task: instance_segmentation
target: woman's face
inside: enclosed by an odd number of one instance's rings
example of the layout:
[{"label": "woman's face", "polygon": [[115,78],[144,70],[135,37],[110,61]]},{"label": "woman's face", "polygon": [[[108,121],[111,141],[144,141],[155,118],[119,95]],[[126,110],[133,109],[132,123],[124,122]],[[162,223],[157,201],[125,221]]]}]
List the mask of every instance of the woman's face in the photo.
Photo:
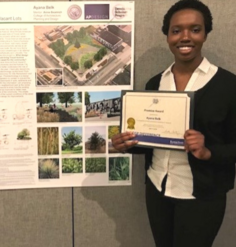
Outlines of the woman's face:
[{"label": "woman's face", "polygon": [[173,15],[170,21],[170,26],[168,32],[167,41],[169,45],[170,51],[174,54],[176,62],[193,62],[200,63],[202,58],[201,55],[201,50],[202,46],[206,39],[204,20],[203,15],[198,11],[191,9],[185,9],[177,12]]}]

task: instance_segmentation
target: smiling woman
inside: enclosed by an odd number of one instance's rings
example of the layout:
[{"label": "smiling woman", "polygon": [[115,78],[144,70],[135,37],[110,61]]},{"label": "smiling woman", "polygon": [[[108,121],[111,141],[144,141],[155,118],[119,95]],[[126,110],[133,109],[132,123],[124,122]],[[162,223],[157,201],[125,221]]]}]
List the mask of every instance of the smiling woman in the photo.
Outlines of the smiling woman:
[{"label": "smiling woman", "polygon": [[202,14],[198,11],[190,9],[185,9],[177,12],[172,16],[170,23],[169,31],[168,32],[167,41],[171,50],[175,57],[175,61],[180,60],[177,62],[184,62],[190,60],[194,60],[197,67],[202,60],[201,51],[202,46],[206,39],[206,35],[204,25],[204,20]]},{"label": "smiling woman", "polygon": [[163,72],[150,79],[146,85],[146,90],[179,91],[195,91],[194,108],[194,121],[193,128],[186,131],[184,135],[185,147],[185,152],[169,150],[134,147],[139,141],[132,140],[135,136],[133,132],[120,133],[112,137],[113,147],[121,152],[144,153],[147,171],[146,200],[148,215],[156,246],[161,247],[211,247],[221,225],[224,216],[226,201],[226,193],[234,187],[236,155],[236,76],[225,70],[210,63],[202,54],[202,47],[212,29],[212,16],[208,7],[199,0],[180,0],[171,7],[164,17],[162,31],[167,37],[167,42],[174,57],[174,63]]},{"label": "smiling woman", "polygon": [[[172,17],[170,21],[169,32],[168,30],[167,40],[169,47],[175,58],[175,63],[172,70],[175,75],[175,82],[177,91],[184,91],[185,88],[192,74],[193,70],[199,66],[202,61],[202,56],[201,51],[203,44],[206,40],[207,35],[205,31],[203,15],[198,11],[191,9],[184,9],[176,12]],[[188,73],[185,73],[185,78],[183,78],[183,73],[179,73],[184,68],[186,72],[186,65],[189,69]]]}]

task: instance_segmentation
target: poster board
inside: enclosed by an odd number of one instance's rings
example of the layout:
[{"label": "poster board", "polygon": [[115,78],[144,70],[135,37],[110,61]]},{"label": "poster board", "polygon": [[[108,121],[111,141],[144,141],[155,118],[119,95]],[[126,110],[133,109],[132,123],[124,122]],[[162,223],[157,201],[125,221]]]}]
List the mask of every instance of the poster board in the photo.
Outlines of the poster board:
[{"label": "poster board", "polygon": [[1,42],[0,51],[1,70],[0,77],[1,94],[0,99],[0,189],[10,189],[56,187],[130,185],[132,181],[132,164],[131,155],[118,153],[111,146],[111,136],[119,130],[120,108],[120,89],[133,89],[134,4],[134,2],[99,2],[2,2],[0,10],[0,38]]}]

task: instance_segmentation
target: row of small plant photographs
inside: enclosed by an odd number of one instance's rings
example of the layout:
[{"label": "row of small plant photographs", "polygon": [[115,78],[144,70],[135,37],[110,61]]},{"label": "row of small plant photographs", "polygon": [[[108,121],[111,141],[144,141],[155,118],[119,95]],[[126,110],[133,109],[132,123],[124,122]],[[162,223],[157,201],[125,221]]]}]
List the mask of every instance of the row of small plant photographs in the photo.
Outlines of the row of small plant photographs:
[{"label": "row of small plant photographs", "polygon": [[[90,157],[85,159],[85,168],[83,168],[83,158],[61,158],[61,169],[58,158],[48,159],[38,159],[38,169],[39,179],[60,179],[60,168],[61,170],[61,174],[71,174],[92,173],[107,173],[106,157]],[[108,157],[108,167],[109,181],[126,181],[130,179],[130,157]]]},{"label": "row of small plant photographs", "polygon": [[[66,155],[89,154],[97,154],[106,153],[107,144],[108,142],[108,153],[118,153],[113,147],[110,140],[115,134],[119,133],[119,125],[112,125],[110,126],[87,126],[81,127],[77,126],[67,127],[61,127],[61,139],[59,136],[60,131],[58,127],[38,127],[37,132],[38,155],[57,155],[61,153],[62,155]],[[83,138],[83,129],[84,127],[84,137],[84,141]],[[61,149],[60,147],[61,142]]]},{"label": "row of small plant photographs", "polygon": [[[41,92],[36,94],[37,118],[37,123],[58,122],[83,122],[83,114],[86,122],[96,121],[119,121],[120,116],[121,106],[120,91],[97,91],[95,92],[84,92],[84,96],[81,92]],[[85,109],[83,111],[83,100]]]}]

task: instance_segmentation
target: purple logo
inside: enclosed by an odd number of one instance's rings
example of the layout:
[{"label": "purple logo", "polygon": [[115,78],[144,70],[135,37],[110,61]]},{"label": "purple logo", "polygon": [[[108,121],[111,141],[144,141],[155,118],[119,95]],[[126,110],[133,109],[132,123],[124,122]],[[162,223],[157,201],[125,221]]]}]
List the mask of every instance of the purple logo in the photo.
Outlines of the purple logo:
[{"label": "purple logo", "polygon": [[110,7],[109,4],[85,4],[85,19],[88,20],[94,20],[98,19],[102,20],[105,19],[109,19],[110,14],[109,7]]},{"label": "purple logo", "polygon": [[82,14],[82,12],[81,8],[77,5],[73,5],[69,7],[67,13],[70,18],[74,20],[76,20],[80,18]]}]

